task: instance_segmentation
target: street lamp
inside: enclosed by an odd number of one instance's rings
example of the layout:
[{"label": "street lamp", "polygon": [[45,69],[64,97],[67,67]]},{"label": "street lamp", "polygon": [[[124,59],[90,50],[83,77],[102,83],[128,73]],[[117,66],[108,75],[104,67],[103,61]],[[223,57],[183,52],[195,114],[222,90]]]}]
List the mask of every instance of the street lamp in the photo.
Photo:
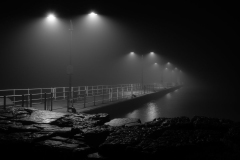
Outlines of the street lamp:
[{"label": "street lamp", "polygon": [[94,12],[89,13],[90,16],[94,16],[98,15]]},{"label": "street lamp", "polygon": [[[68,22],[70,22],[70,26],[69,31],[70,35],[70,39],[69,54],[69,65],[67,67],[67,73],[69,76],[69,88],[67,102],[67,111],[70,111],[68,110],[73,108],[73,99],[72,102],[72,106],[70,107],[72,96],[72,76],[73,72],[72,59],[72,41],[73,29],[73,25],[71,20]],[[55,21],[56,20],[56,16],[52,13],[49,13],[47,17],[47,20],[51,22]]]},{"label": "street lamp", "polygon": [[56,19],[55,15],[53,13],[49,13],[47,17],[47,20],[52,22],[53,21],[57,20]]},{"label": "street lamp", "polygon": [[[162,87],[163,83],[163,75],[164,73],[163,72],[165,71],[160,69],[160,84]],[[154,63],[155,66],[159,66],[158,63]]]},{"label": "street lamp", "polygon": [[[70,22],[69,32],[70,36],[69,53],[69,65],[67,67],[67,73],[69,77],[69,87],[68,91],[67,106],[67,111],[69,111],[69,109],[73,109],[73,99],[72,95],[73,97],[72,91],[73,93],[72,88],[72,76],[73,72],[72,57],[72,49],[73,33],[73,25],[72,20],[68,21]],[[49,13],[47,17],[47,20],[51,22],[55,21],[56,20],[56,16],[52,13]],[[93,16],[95,17],[97,14],[93,12],[92,11],[89,15],[92,17]],[[71,104],[72,101],[72,106]]]},{"label": "street lamp", "polygon": [[[143,53],[141,56],[141,84],[142,92],[144,88],[142,87],[144,87],[143,84]],[[130,55],[134,55],[135,53],[134,52],[130,52]],[[150,52],[150,55],[154,55],[154,52]]]}]

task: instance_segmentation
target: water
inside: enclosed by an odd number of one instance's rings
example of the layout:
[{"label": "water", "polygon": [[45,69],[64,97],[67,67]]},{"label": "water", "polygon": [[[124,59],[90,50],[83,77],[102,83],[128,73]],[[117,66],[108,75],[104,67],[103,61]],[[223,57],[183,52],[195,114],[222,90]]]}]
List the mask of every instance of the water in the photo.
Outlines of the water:
[{"label": "water", "polygon": [[239,104],[237,104],[237,98],[236,94],[229,89],[219,87],[195,86],[185,86],[181,88],[156,99],[151,100],[148,102],[139,106],[128,106],[127,109],[119,110],[113,110],[115,109],[107,110],[103,110],[110,115],[111,118],[120,118],[124,117],[131,118],[139,118],[143,122],[150,121],[155,118],[162,117],[171,117],[186,116],[191,118],[195,115],[230,119],[236,121],[240,121],[239,112],[240,114]]}]

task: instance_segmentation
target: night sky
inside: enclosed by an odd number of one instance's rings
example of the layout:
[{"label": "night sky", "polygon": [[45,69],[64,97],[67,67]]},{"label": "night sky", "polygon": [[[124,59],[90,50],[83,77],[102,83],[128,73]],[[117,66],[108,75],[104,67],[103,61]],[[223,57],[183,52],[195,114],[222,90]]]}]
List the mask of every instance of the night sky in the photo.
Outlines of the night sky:
[{"label": "night sky", "polygon": [[[143,1],[139,2],[115,1],[96,2],[92,1],[78,1],[60,2],[54,1],[48,2],[22,1],[12,3],[8,2],[1,5],[0,16],[1,16],[0,35],[0,56],[1,78],[0,89],[21,88],[36,88],[62,86],[68,86],[68,78],[65,70],[68,63],[69,42],[68,29],[69,19],[73,19],[74,29],[74,48],[72,54],[74,67],[73,84],[75,86],[105,84],[140,83],[139,61],[132,62],[126,58],[127,54],[133,51],[138,54],[147,57],[147,53],[155,52],[161,60],[158,62],[163,64],[169,61],[176,67],[182,70],[186,75],[206,84],[219,85],[228,85],[237,83],[238,68],[238,57],[239,34],[238,36],[239,24],[238,9],[236,4],[219,2],[217,3],[210,2],[206,3],[188,2]],[[48,12],[53,12],[62,19],[62,26],[54,29],[44,30],[43,20]],[[97,24],[90,22],[84,23],[84,15],[88,14],[90,11],[94,11],[104,18]],[[150,74],[150,68],[146,67],[145,72],[145,82],[157,82],[154,80],[154,74]],[[149,65],[154,62],[149,60]],[[83,23],[77,22],[78,19]]]}]

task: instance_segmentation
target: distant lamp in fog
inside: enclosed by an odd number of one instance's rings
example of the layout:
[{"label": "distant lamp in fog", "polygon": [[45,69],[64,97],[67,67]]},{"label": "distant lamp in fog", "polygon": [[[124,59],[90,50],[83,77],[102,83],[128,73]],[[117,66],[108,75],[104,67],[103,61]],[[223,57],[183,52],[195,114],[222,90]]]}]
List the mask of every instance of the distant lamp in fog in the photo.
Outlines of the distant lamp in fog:
[{"label": "distant lamp in fog", "polygon": [[154,55],[154,52],[150,52],[150,55]]},{"label": "distant lamp in fog", "polygon": [[56,16],[52,13],[50,13],[49,15],[48,13],[47,20],[51,22],[52,22],[56,20]]},{"label": "distant lamp in fog", "polygon": [[134,52],[130,52],[130,55],[134,55]]},{"label": "distant lamp in fog", "polygon": [[170,62],[168,62],[167,65],[170,65]]},{"label": "distant lamp in fog", "polygon": [[159,63],[154,63],[156,65]]}]

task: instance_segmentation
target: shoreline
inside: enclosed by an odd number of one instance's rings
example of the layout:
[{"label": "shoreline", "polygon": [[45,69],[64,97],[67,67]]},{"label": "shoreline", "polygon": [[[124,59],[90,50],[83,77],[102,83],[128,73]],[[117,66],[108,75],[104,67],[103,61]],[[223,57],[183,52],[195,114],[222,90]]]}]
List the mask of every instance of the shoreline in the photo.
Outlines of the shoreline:
[{"label": "shoreline", "polygon": [[42,158],[57,157],[61,159],[69,157],[87,159],[107,159],[128,158],[132,157],[140,159],[153,159],[156,157],[195,159],[220,159],[221,157],[227,159],[236,159],[240,158],[240,122],[235,122],[228,119],[222,119],[198,116],[191,118],[186,117],[164,118],[157,118],[152,121],[143,123],[139,119],[129,118],[121,118],[110,120],[109,115],[104,113],[94,114],[79,113],[75,114],[53,112],[37,110],[26,108],[17,108],[11,107],[6,110],[0,110],[0,148],[3,155],[12,158],[19,157],[30,158],[29,155],[34,155]]}]

